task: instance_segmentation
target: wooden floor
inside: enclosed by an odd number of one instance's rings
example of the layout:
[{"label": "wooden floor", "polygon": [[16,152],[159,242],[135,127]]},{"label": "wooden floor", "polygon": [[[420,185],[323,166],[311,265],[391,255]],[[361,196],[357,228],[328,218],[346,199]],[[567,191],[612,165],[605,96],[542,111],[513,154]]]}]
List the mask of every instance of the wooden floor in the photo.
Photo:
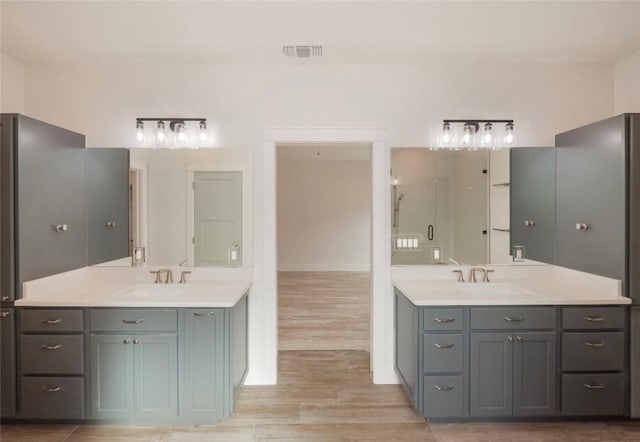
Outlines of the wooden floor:
[{"label": "wooden floor", "polygon": [[371,301],[369,272],[278,272],[278,341],[279,350],[370,350],[370,319]]},{"label": "wooden floor", "polygon": [[3,425],[0,429],[1,442],[53,442],[198,441],[328,441],[505,442],[569,442],[640,441],[640,422],[572,422],[433,424],[429,426],[411,409],[400,387],[396,385],[372,385],[369,371],[369,353],[362,351],[286,351],[279,354],[279,384],[275,386],[243,386],[233,416],[216,426],[160,427],[143,427],[79,425]]}]

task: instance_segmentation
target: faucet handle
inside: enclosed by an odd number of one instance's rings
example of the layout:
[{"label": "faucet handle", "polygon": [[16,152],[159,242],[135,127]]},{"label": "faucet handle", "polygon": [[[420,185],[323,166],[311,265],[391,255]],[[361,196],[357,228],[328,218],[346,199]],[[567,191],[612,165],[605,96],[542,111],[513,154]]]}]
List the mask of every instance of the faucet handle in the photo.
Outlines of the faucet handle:
[{"label": "faucet handle", "polygon": [[173,283],[172,269],[166,269],[163,271],[167,273],[166,274],[165,284]]},{"label": "faucet handle", "polygon": [[491,282],[489,278],[489,273],[493,273],[495,271],[490,269],[485,269],[484,275],[483,282]]},{"label": "faucet handle", "polygon": [[465,282],[463,274],[463,271],[460,269],[457,269],[453,270],[453,273],[457,273],[458,275],[457,282]]},{"label": "faucet handle", "polygon": [[193,272],[189,271],[183,271],[181,272],[181,276],[179,282],[179,283],[183,284],[187,282],[186,277],[187,274],[191,274]]},{"label": "faucet handle", "polygon": [[163,271],[161,270],[154,270],[156,271],[151,271],[148,273],[155,274],[156,276],[154,283],[161,283],[161,275]]}]

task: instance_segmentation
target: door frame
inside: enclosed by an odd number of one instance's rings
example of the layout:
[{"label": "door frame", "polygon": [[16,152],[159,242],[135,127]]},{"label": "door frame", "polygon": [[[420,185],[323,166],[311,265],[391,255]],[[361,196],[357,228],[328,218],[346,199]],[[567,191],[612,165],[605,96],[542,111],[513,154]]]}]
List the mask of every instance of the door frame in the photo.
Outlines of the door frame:
[{"label": "door frame", "polygon": [[256,144],[254,151],[254,186],[253,191],[254,213],[254,267],[249,312],[249,319],[251,326],[249,347],[250,367],[246,384],[277,384],[278,325],[277,320],[277,268],[276,145],[283,143],[371,143],[372,188],[371,223],[371,295],[372,299],[371,330],[371,365],[374,383],[397,383],[398,379],[394,369],[394,322],[390,259],[390,149],[386,140],[386,130],[382,128],[264,128],[262,143]]},{"label": "door frame", "polygon": [[240,267],[246,267],[252,265],[248,261],[247,257],[252,256],[251,234],[252,230],[252,226],[250,222],[251,210],[251,201],[247,194],[247,189],[251,187],[250,178],[250,170],[245,166],[217,164],[205,164],[187,163],[186,168],[185,194],[187,206],[185,215],[186,219],[185,256],[189,261],[187,265],[192,266],[194,261],[194,247],[192,240],[195,230],[194,222],[195,222],[194,212],[195,206],[193,189],[192,184],[195,178],[195,172],[237,172],[241,173],[242,193],[242,215],[241,220],[242,224],[241,259]]}]

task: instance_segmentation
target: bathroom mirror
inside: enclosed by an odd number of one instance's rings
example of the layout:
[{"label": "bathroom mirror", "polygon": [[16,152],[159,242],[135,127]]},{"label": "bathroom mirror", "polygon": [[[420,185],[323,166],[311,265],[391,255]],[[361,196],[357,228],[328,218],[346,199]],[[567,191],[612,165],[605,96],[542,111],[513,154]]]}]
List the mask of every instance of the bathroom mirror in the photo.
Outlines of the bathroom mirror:
[{"label": "bathroom mirror", "polygon": [[[490,246],[492,233],[500,236],[504,245],[504,262],[508,262],[508,226],[491,231],[490,200],[490,191],[492,184],[489,173],[490,153],[485,150],[470,151],[436,150],[421,148],[393,148],[391,152],[391,211],[392,265],[445,264],[486,264],[491,262]],[[505,217],[508,221],[508,203]],[[504,193],[507,202],[509,193]],[[508,160],[506,166],[508,173]]]},{"label": "bathroom mirror", "polygon": [[239,267],[251,265],[251,231],[249,222],[251,209],[251,151],[247,149],[229,148],[190,150],[186,149],[153,149],[135,148],[130,150],[129,193],[129,257],[101,264],[115,266],[131,266],[135,248],[142,248],[139,253],[144,255],[144,264],[170,266],[179,264],[198,267]]}]

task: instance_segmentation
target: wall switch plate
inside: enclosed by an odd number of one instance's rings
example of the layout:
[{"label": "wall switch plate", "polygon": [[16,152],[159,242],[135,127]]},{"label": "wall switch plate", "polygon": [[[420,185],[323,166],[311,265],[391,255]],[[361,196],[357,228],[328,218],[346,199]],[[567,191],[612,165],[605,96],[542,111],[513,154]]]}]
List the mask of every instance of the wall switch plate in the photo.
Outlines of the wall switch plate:
[{"label": "wall switch plate", "polygon": [[394,235],[392,243],[394,251],[403,251],[412,252],[421,251],[421,245],[423,241],[420,234],[404,234],[400,235]]},{"label": "wall switch plate", "polygon": [[524,262],[525,260],[525,247],[523,246],[514,246],[513,249],[512,258],[514,262]]},{"label": "wall switch plate", "polygon": [[442,262],[442,249],[440,246],[436,246],[430,248],[431,261],[434,263],[438,263]]}]

